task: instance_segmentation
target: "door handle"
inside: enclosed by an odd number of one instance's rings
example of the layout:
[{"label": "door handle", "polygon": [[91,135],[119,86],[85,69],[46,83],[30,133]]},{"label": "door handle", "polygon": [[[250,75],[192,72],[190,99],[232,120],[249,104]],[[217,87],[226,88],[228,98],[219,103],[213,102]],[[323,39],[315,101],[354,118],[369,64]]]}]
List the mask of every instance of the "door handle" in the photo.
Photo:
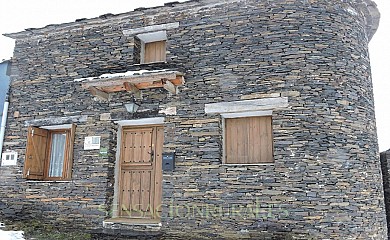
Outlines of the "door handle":
[{"label": "door handle", "polygon": [[153,163],[154,159],[154,150],[153,149],[149,152],[148,152],[150,155],[150,162]]}]

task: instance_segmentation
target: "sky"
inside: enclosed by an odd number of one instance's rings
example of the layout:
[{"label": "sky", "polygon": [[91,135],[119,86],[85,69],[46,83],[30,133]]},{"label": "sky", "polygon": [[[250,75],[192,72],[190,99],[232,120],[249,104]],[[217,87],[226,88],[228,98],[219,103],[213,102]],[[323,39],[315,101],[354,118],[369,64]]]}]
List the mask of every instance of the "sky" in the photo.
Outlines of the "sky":
[{"label": "sky", "polygon": [[[72,22],[77,19],[84,18],[93,18],[108,13],[116,14],[130,11],[139,7],[149,7],[162,5],[166,2],[171,2],[175,0],[150,0],[146,1],[124,0],[19,0],[9,0],[3,2],[0,11],[0,34],[22,31],[27,28],[36,28],[45,26],[49,24],[57,24],[67,22]],[[388,44],[390,36],[390,0],[375,0],[381,13],[381,20],[379,28],[371,41],[369,46],[373,79],[379,146],[380,151],[384,151],[390,148],[390,108],[386,105],[390,103],[390,82],[387,77],[390,76],[390,67],[388,58],[390,57],[390,44]],[[12,39],[0,35],[0,62],[4,59],[9,59],[12,55],[14,44]]]}]

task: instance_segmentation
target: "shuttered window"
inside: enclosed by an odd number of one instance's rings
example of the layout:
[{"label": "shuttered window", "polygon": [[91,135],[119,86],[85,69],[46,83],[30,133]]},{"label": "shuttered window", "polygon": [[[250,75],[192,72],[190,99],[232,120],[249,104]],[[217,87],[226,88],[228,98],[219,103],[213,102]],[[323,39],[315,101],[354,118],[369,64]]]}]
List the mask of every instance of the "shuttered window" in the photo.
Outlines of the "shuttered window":
[{"label": "shuttered window", "polygon": [[73,124],[71,128],[50,130],[34,127],[29,127],[28,132],[26,151],[26,156],[24,166],[24,177],[28,179],[39,180],[63,180],[70,179],[71,175],[72,162],[73,158],[73,150],[75,126]]},{"label": "shuttered window", "polygon": [[262,116],[260,117],[252,117],[230,118],[225,118],[225,164],[251,164],[272,163],[274,162],[273,155],[272,116]]},{"label": "shuttered window", "polygon": [[155,41],[157,42],[153,42],[145,43],[144,61],[143,63],[163,62],[167,61],[166,60],[166,41]]}]

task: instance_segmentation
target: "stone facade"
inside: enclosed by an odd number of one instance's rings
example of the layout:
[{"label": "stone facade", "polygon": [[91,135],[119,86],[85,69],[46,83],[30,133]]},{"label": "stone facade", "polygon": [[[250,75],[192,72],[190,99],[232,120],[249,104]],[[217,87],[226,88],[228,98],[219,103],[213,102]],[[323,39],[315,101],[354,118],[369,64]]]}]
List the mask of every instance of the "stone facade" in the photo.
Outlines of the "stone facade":
[{"label": "stone facade", "polygon": [[[367,1],[286,0],[282,1],[230,0],[223,1],[202,0],[178,3],[116,15],[105,15],[92,19],[81,19],[76,22],[29,30],[8,35],[16,40],[11,72],[10,107],[4,148],[17,151],[19,155],[18,166],[0,167],[2,215],[10,219],[39,219],[44,222],[70,228],[102,229],[104,220],[109,218],[114,200],[115,168],[118,126],[114,121],[158,117],[164,117],[164,152],[174,152],[176,156],[175,171],[163,173],[163,211],[160,225],[126,225],[126,229],[145,234],[205,234],[211,238],[247,237],[259,231],[298,233],[321,239],[387,239],[387,233],[380,163],[377,142],[368,47],[368,43],[376,29],[379,16],[374,3]],[[286,99],[287,104],[272,110],[275,164],[259,165],[222,165],[223,146],[222,121],[220,113],[205,113],[206,104],[260,99]],[[24,179],[22,175],[26,144],[27,125],[44,125],[77,123],[74,146],[74,157],[71,181],[33,181]],[[161,88],[143,90],[138,112],[131,114],[124,109],[123,104],[132,100],[131,94],[122,92],[110,94],[109,102],[93,96],[75,79],[99,76],[106,73],[159,69],[173,69],[184,73],[186,81],[176,96]],[[134,51],[136,30],[153,31],[161,27],[167,32],[167,63],[140,64]],[[109,150],[107,155],[101,155],[98,150],[84,152],[83,145],[85,136],[101,136],[101,145]],[[190,209],[207,205],[218,213],[211,216]],[[169,27],[171,23],[178,23],[178,27]],[[104,227],[125,227],[119,224]]]},{"label": "stone facade", "polygon": [[[390,217],[390,185],[389,180],[390,180],[389,176],[390,170],[389,163],[390,165],[390,150],[386,150],[388,151],[381,152],[380,155],[381,167],[382,171],[383,183],[384,191],[385,197],[384,195],[386,209],[386,213],[387,219],[389,219]],[[388,230],[388,232],[390,228],[389,227],[390,223],[389,220],[387,220],[387,224]]]}]

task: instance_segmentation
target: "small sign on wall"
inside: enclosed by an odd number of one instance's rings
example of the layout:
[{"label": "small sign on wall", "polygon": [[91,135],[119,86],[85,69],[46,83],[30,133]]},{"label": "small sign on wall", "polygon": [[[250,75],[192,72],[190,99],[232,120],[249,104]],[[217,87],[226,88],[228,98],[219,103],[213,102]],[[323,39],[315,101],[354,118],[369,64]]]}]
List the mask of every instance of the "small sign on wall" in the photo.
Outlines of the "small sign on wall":
[{"label": "small sign on wall", "polygon": [[13,166],[17,165],[17,159],[18,153],[14,151],[10,151],[8,152],[4,152],[2,155],[1,167],[2,166]]},{"label": "small sign on wall", "polygon": [[108,155],[108,149],[103,147],[101,148],[100,149],[99,156],[102,157],[107,157]]},{"label": "small sign on wall", "polygon": [[99,136],[88,136],[90,137],[85,137],[84,146],[84,150],[91,150],[100,149],[100,141],[101,137]]}]

